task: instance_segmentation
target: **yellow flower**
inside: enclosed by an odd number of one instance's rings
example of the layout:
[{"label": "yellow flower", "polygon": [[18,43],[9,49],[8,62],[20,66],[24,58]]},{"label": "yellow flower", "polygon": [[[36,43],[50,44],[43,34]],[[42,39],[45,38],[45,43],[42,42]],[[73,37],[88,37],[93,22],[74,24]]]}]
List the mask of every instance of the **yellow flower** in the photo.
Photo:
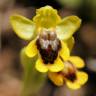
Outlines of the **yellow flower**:
[{"label": "yellow flower", "polygon": [[[46,37],[47,35],[47,32],[45,30],[44,33],[41,34],[39,38],[36,39],[31,41],[26,48],[26,49],[25,51],[28,57],[33,57],[37,55],[38,53],[38,59],[36,63],[36,66],[35,66],[38,71],[41,72],[47,72],[48,70],[52,72],[57,72],[63,69],[64,67],[64,65],[62,61],[59,57],[61,56],[61,57],[66,59],[67,58],[69,57],[69,49],[68,49],[66,44],[64,42],[60,41],[56,38],[52,41],[51,40],[52,39],[51,36],[52,35],[56,33],[54,33],[50,32],[48,34],[50,34],[50,38],[50,40],[51,41],[46,40],[43,39]],[[46,36],[45,35],[44,38],[43,38],[44,37],[42,36],[46,34]],[[51,34],[50,33],[51,33],[53,34]]]},{"label": "yellow flower", "polygon": [[66,84],[69,88],[76,90],[77,89],[78,89],[87,82],[88,78],[88,77],[87,73],[86,73],[82,71],[77,70],[77,68],[81,68],[84,67],[84,63],[82,59],[79,57],[75,56],[71,56],[67,59],[69,60],[64,61],[64,64],[65,66],[63,70],[59,72],[52,72],[54,73],[50,72],[49,71],[48,75],[50,79],[55,85],[60,86],[64,85],[65,82]]},{"label": "yellow flower", "polygon": [[25,52],[28,57],[33,57],[37,55],[38,55],[38,59],[35,66],[38,71],[43,72],[47,72],[48,70],[52,72],[56,72],[61,71],[64,67],[64,65],[60,57],[62,57],[65,61],[69,56],[69,52],[70,54],[68,47],[69,47],[71,51],[72,48],[74,43],[74,39],[72,36],[74,32],[78,29],[81,23],[81,20],[76,16],[70,16],[66,17],[63,19],[61,19],[57,12],[57,10],[52,8],[51,6],[46,6],[39,9],[37,9],[36,14],[37,15],[33,17],[33,21],[28,19],[25,17],[19,15],[15,15],[11,16],[10,20],[13,28],[16,34],[21,38],[25,40],[32,40],[28,45],[26,48]]}]

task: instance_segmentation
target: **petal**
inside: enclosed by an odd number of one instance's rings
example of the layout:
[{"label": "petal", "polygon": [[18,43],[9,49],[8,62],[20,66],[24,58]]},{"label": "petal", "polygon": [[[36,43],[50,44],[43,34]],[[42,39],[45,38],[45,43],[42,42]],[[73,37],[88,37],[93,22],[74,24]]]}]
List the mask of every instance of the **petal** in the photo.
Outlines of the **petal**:
[{"label": "petal", "polygon": [[60,60],[62,59],[58,58],[54,61],[54,64],[50,64],[48,65],[49,71],[54,72],[58,72],[62,70],[63,68],[64,70],[64,63]]},{"label": "petal", "polygon": [[70,54],[70,52],[66,44],[66,42],[65,44],[62,40],[61,42],[61,49],[59,53],[59,55],[64,59],[62,60],[67,60],[69,58]]},{"label": "petal", "polygon": [[[25,52],[26,47],[23,48],[21,51],[21,53],[20,53],[20,61],[21,61],[21,63],[23,65],[24,68],[24,70],[26,67],[30,65],[31,66],[33,67],[31,69],[34,69],[34,66],[35,66],[36,60],[37,60],[38,56],[32,57],[32,58],[28,57]],[[28,64],[29,64],[29,65]]]},{"label": "petal", "polygon": [[76,82],[81,85],[85,84],[88,80],[88,74],[84,72],[77,71],[77,81]]},{"label": "petal", "polygon": [[48,74],[49,79],[56,85],[58,86],[62,86],[64,84],[63,77],[62,75],[58,73],[56,73],[52,72],[54,73],[50,72]]},{"label": "petal", "polygon": [[42,27],[48,28],[53,27],[55,27],[61,20],[61,19],[58,14],[56,9],[54,9],[50,6],[44,6],[46,7],[41,7],[41,8],[36,10],[36,15],[33,19],[33,20],[37,26]]},{"label": "petal", "polygon": [[42,60],[42,59],[39,58],[36,63],[35,69],[36,68],[39,72],[43,72],[43,73],[48,71],[48,69],[47,65],[44,64]]},{"label": "petal", "polygon": [[71,49],[72,50],[75,43],[74,37],[70,37],[69,39],[64,41],[67,45],[71,53]]},{"label": "petal", "polygon": [[25,17],[19,15],[15,15],[10,17],[11,24],[16,34],[21,38],[25,40],[29,40],[33,38],[35,35],[36,37],[35,31],[36,27],[35,29],[35,24],[30,20]]},{"label": "petal", "polygon": [[67,86],[71,89],[75,90],[80,88],[81,87],[80,84],[76,83],[77,82],[72,82],[67,80],[66,83]]},{"label": "petal", "polygon": [[65,40],[69,39],[80,26],[81,22],[81,19],[76,16],[69,16],[65,18],[61,21],[62,22],[58,24],[56,28],[57,35],[59,39],[64,40]]},{"label": "petal", "polygon": [[75,67],[76,66],[78,68],[83,68],[85,65],[84,61],[79,57],[75,56],[70,56],[68,60],[72,62],[72,65],[73,63]]},{"label": "petal", "polygon": [[25,52],[28,57],[34,57],[38,52],[36,44],[36,40],[32,40],[28,45],[26,48]]}]

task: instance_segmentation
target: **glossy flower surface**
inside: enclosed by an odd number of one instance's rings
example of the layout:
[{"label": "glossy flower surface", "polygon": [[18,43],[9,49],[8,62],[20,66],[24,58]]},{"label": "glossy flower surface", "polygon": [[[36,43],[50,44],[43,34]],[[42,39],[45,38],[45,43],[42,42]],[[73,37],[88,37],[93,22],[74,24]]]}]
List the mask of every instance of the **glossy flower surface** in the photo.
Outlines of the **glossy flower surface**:
[{"label": "glossy flower surface", "polygon": [[84,63],[82,59],[79,57],[75,56],[71,56],[67,59],[69,60],[64,61],[64,65],[65,65],[64,69],[62,71],[55,73],[57,72],[51,73],[53,72],[49,72],[48,75],[50,79],[55,85],[60,86],[62,86],[65,82],[66,84],[69,88],[70,88],[75,90],[81,88],[81,86],[85,84],[87,82],[88,78],[88,77],[87,73],[83,72],[84,71],[79,71],[78,68],[83,68],[84,67]]},{"label": "glossy flower surface", "polygon": [[60,57],[61,57],[65,60],[67,59],[70,53],[68,47],[69,47],[71,51],[74,41],[74,40],[72,36],[74,32],[78,29],[81,23],[81,20],[76,16],[70,16],[66,17],[63,19],[61,19],[57,12],[58,11],[50,6],[44,6],[46,7],[42,7],[36,11],[36,16],[33,17],[33,20],[30,20],[25,17],[18,15],[14,15],[10,18],[12,26],[16,34],[21,38],[25,40],[32,40],[26,47],[26,51],[25,51],[27,56],[29,57],[33,57],[37,55],[38,55],[38,58],[35,65],[36,69],[40,72],[45,72],[49,71],[53,72],[57,72],[61,71],[64,67],[64,65]]}]

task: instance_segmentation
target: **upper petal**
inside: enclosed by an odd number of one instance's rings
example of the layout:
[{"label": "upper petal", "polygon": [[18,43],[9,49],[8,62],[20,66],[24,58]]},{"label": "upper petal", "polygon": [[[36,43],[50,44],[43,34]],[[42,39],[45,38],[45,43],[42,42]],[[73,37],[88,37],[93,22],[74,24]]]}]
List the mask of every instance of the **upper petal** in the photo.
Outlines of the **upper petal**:
[{"label": "upper petal", "polygon": [[57,35],[59,39],[65,40],[69,39],[80,26],[81,22],[81,19],[76,16],[67,16],[69,17],[65,17],[61,22],[61,23],[58,24],[56,28]]},{"label": "upper petal", "polygon": [[83,68],[85,65],[84,61],[79,57],[77,56],[70,56],[68,60],[72,62],[72,64],[78,68]]},{"label": "upper petal", "polygon": [[36,44],[36,40],[32,40],[27,46],[25,50],[25,52],[28,57],[34,57],[38,52]]},{"label": "upper petal", "polygon": [[48,69],[47,65],[44,64],[41,58],[39,58],[36,62],[36,66],[35,67],[39,72],[43,72],[44,73],[48,71]]},{"label": "upper petal", "polygon": [[30,20],[25,17],[19,15],[15,15],[10,17],[11,24],[16,34],[21,38],[25,40],[29,40],[33,38],[35,35],[36,37],[36,32],[35,31],[36,27],[34,23]]},{"label": "upper petal", "polygon": [[48,65],[49,71],[54,72],[58,72],[62,70],[63,68],[64,70],[64,64],[59,57],[54,61],[54,64],[50,64]]},{"label": "upper petal", "polygon": [[43,6],[45,7],[41,7],[41,8],[36,10],[36,15],[33,19],[34,22],[37,26],[42,27],[48,28],[53,27],[55,27],[61,20],[60,16],[58,14],[56,9],[54,9],[50,6]]}]

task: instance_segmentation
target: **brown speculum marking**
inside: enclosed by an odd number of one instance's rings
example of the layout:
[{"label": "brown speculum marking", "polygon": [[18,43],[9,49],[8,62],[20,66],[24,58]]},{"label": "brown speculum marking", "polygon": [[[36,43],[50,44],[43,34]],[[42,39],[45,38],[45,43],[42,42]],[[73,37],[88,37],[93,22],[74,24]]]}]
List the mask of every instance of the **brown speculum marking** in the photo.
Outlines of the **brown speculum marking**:
[{"label": "brown speculum marking", "polygon": [[77,79],[76,73],[76,69],[74,65],[71,63],[73,62],[67,61],[68,67],[69,65],[68,70],[68,75],[67,73],[65,77],[73,82]]},{"label": "brown speculum marking", "polygon": [[58,54],[59,51],[61,47],[61,43],[59,39],[57,38],[55,33],[45,32],[47,33],[43,32],[45,33],[42,33],[39,37],[36,42],[37,46],[38,49],[42,59],[43,59],[44,64],[49,64],[47,63],[53,64],[55,59],[57,58]]},{"label": "brown speculum marking", "polygon": [[65,67],[63,71],[58,72],[58,74],[62,74],[64,77],[73,82],[77,79],[76,73],[76,69],[74,65],[69,61],[68,61],[64,63],[65,65]]},{"label": "brown speculum marking", "polygon": [[73,72],[71,72],[65,76],[66,78],[73,82],[77,79],[75,78],[77,78],[75,73]]}]

